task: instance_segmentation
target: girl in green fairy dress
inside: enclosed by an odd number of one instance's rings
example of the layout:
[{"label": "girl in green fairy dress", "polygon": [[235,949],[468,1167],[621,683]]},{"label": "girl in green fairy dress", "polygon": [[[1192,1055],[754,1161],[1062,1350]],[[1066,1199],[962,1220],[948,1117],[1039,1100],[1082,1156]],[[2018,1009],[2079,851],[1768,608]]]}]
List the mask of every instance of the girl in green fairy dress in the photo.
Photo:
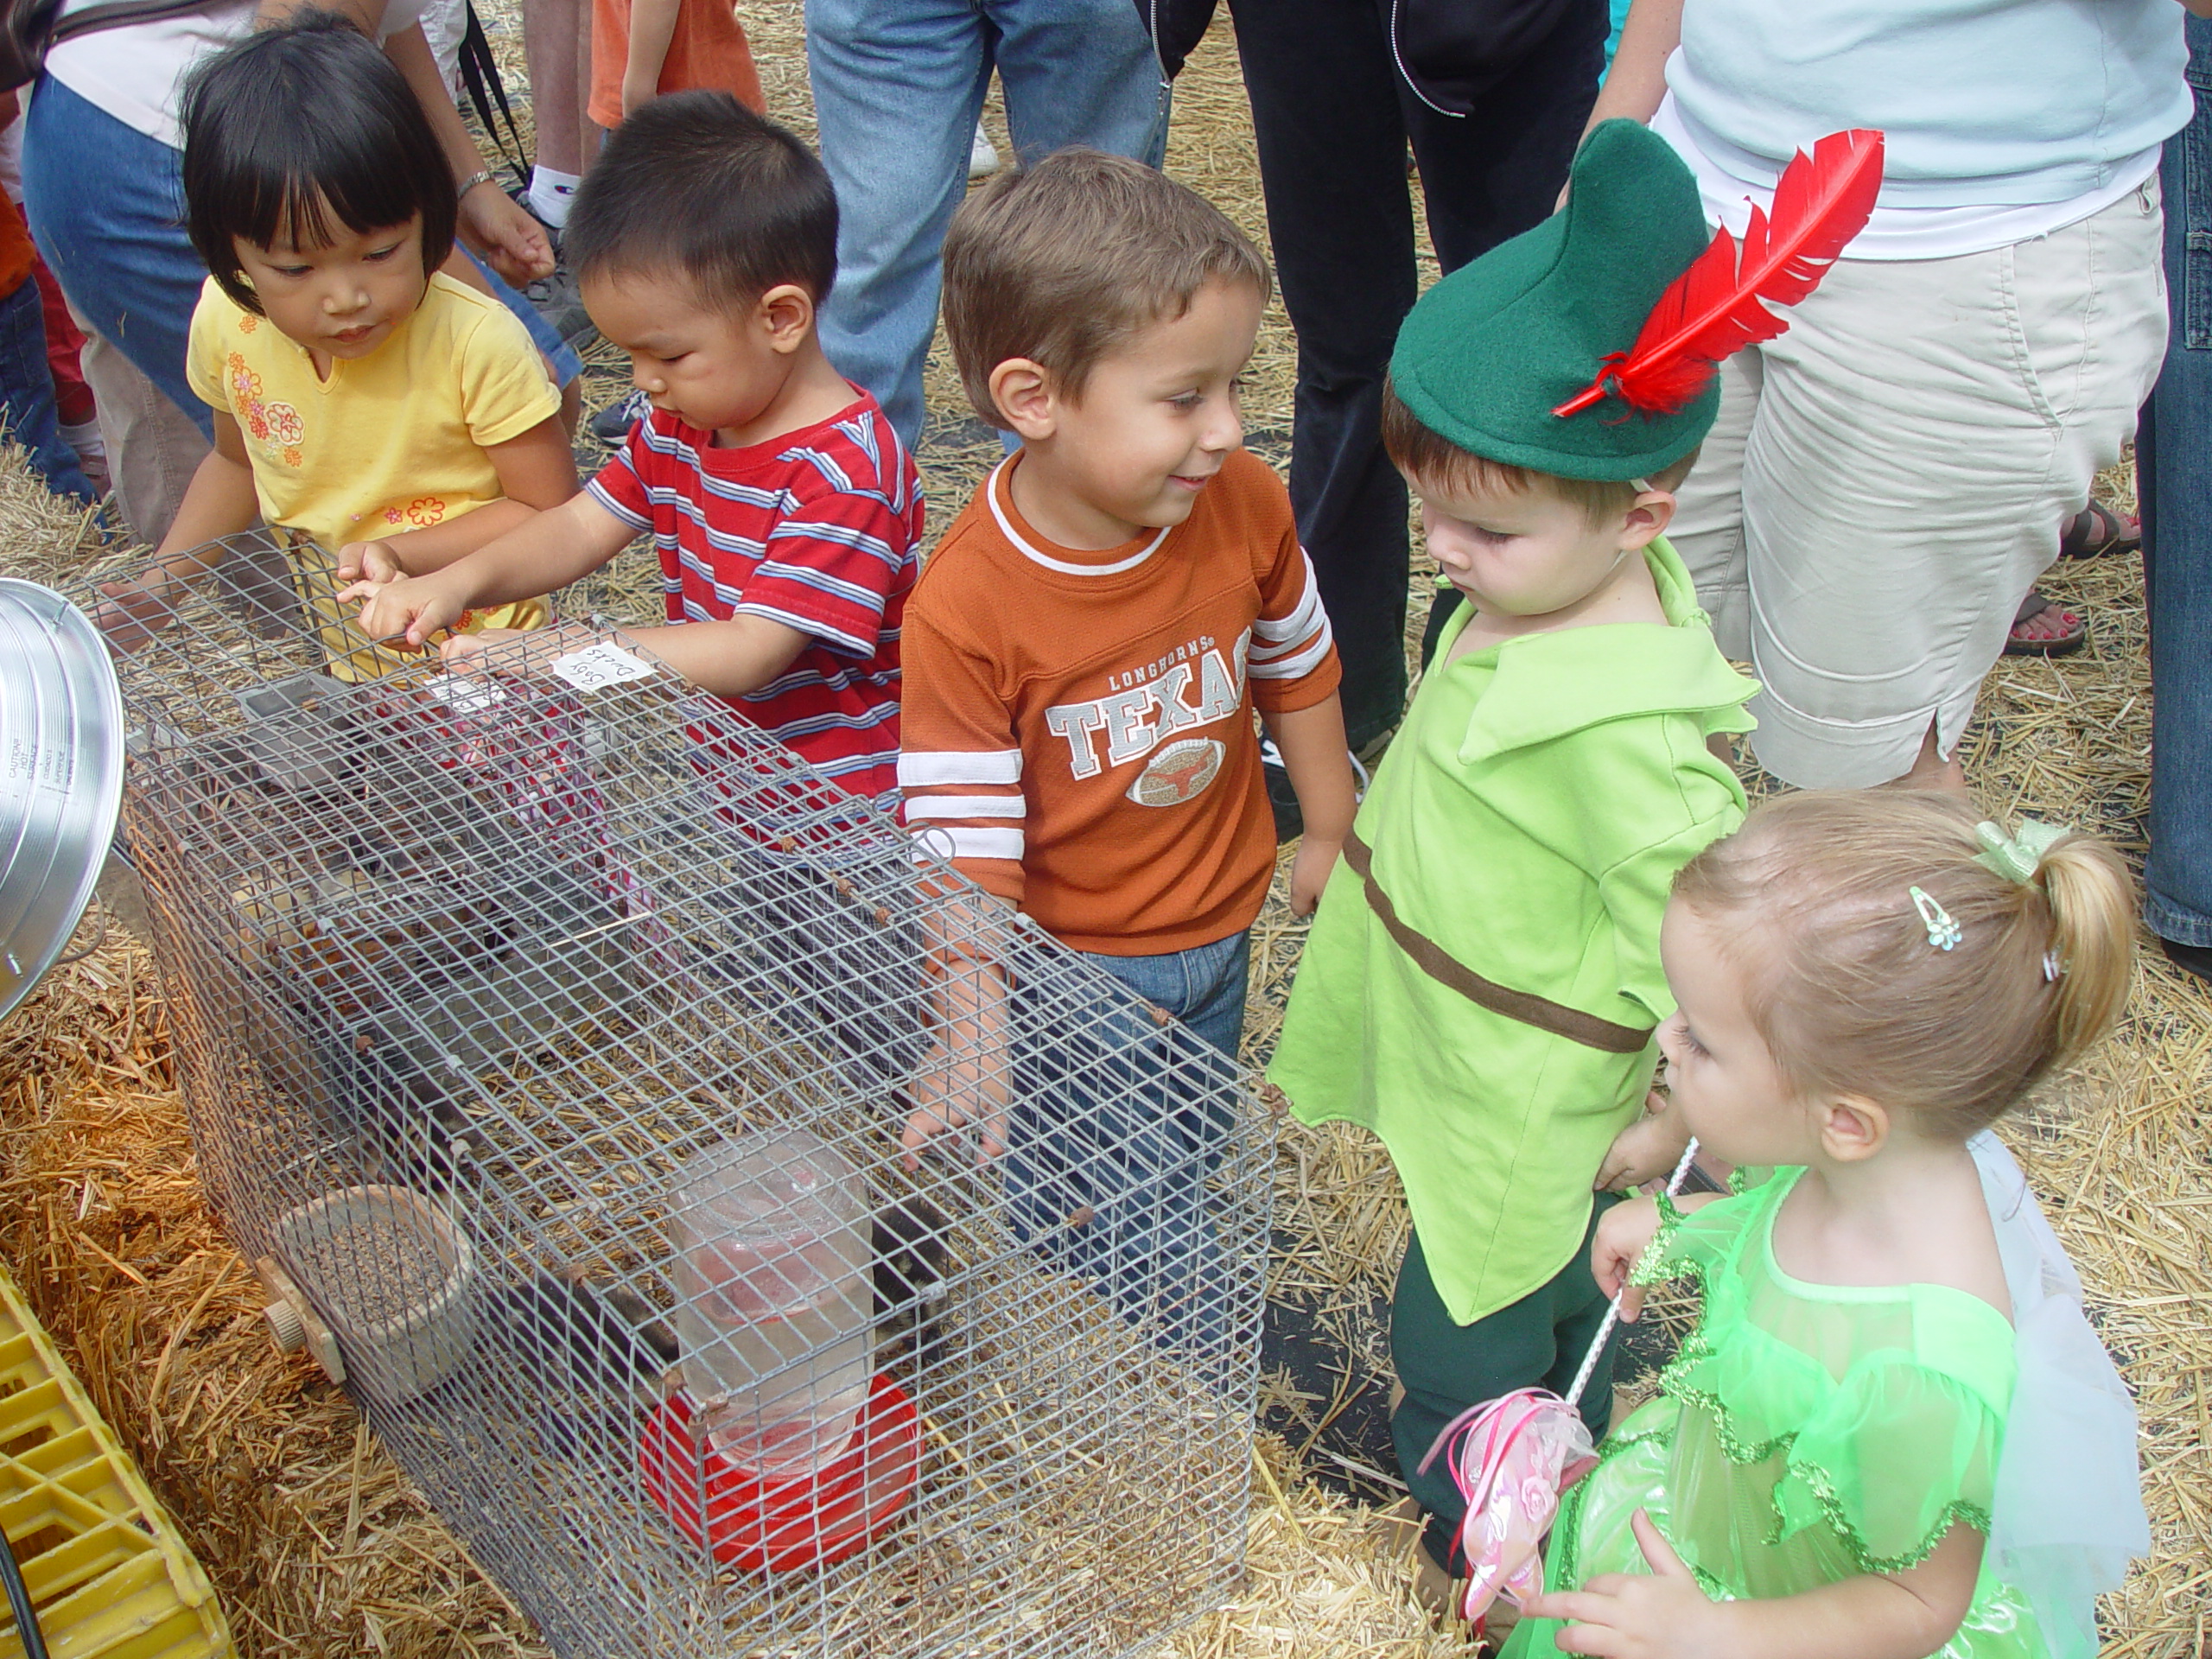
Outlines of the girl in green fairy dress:
[{"label": "girl in green fairy dress", "polygon": [[1713,1155],[1772,1175],[1731,1197],[1623,1203],[1599,1224],[1592,1269],[1605,1289],[1691,1274],[1703,1281],[1703,1316],[1651,1401],[1613,1432],[1593,1472],[1568,1495],[1550,1545],[1546,1584],[1506,1652],[1685,1659],[2041,1659],[2094,1654],[2093,1599],[2148,1542],[2139,1500],[2132,1404],[2082,1313],[2079,1282],[1990,1125],[2101,1036],[2125,1000],[2133,934],[2130,887],[2120,859],[2103,844],[2031,823],[2012,839],[1947,796],[1873,792],[1793,795],[1767,804],[1683,870],[1662,928],[1662,958],[1680,1010],[1660,1031],[1674,1103]]}]

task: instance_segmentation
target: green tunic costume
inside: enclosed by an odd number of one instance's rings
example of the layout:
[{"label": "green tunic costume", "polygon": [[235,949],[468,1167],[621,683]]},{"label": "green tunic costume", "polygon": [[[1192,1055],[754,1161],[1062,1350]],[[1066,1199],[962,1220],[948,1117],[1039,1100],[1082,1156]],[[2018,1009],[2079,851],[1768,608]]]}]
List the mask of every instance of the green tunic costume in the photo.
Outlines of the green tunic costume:
[{"label": "green tunic costume", "polygon": [[[1988,1535],[2017,1371],[2014,1326],[1989,1302],[1948,1286],[1823,1287],[1793,1280],[1777,1265],[1770,1245],[1776,1213],[1802,1172],[1788,1170],[1750,1192],[1669,1222],[1634,1276],[1645,1284],[1692,1272],[1706,1294],[1700,1326],[1664,1373],[1661,1393],[1605,1440],[1598,1467],[1567,1495],[1547,1552],[1547,1590],[1580,1587],[1599,1574],[1649,1572],[1630,1522],[1642,1508],[1716,1599],[1783,1598],[1866,1573],[1899,1572],[1926,1558],[1956,1522]],[[1999,1577],[1993,1552],[1986,1552],[1972,1604],[1938,1659],[2047,1659],[2053,1649],[2023,1589]],[[1505,1649],[1510,1659],[1554,1656],[1557,1621],[1524,1620]]]},{"label": "green tunic costume", "polygon": [[1681,560],[1662,538],[1645,555],[1669,624],[1611,624],[1533,634],[1447,661],[1468,613],[1455,616],[1368,798],[1314,918],[1270,1075],[1303,1121],[1359,1122],[1384,1141],[1400,1173],[1435,1287],[1453,1319],[1471,1324],[1547,1283],[1581,1248],[1602,1154],[1638,1111],[1656,1065],[1651,1031],[1672,1009],[1657,954],[1660,922],[1675,874],[1695,853],[1741,823],[1745,798],[1732,771],[1707,750],[1707,736],[1751,728],[1743,704],[1757,688],[1719,656]]}]

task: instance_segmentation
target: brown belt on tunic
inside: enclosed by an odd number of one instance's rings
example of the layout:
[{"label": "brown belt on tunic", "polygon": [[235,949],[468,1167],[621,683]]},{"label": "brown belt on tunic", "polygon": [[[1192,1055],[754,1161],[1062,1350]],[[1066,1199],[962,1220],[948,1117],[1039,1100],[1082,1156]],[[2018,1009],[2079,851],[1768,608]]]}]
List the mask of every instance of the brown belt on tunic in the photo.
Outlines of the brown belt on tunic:
[{"label": "brown belt on tunic", "polygon": [[1363,882],[1367,901],[1393,941],[1431,978],[1490,1011],[1603,1052],[1639,1054],[1649,1042],[1651,1031],[1623,1026],[1529,993],[1505,988],[1472,971],[1433,941],[1404,924],[1371,872],[1371,850],[1355,833],[1347,836],[1344,849],[1344,861]]}]

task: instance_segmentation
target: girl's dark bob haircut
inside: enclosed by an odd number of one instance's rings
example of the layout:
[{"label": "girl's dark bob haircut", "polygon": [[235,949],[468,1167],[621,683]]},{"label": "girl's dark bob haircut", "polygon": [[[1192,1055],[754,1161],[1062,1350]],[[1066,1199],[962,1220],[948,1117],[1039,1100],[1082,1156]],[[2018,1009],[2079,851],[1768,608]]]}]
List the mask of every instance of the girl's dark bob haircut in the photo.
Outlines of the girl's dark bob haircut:
[{"label": "girl's dark bob haircut", "polygon": [[299,248],[327,245],[334,238],[330,216],[356,234],[395,226],[420,215],[425,278],[445,263],[454,245],[458,209],[454,174],[419,101],[396,65],[350,21],[334,12],[307,9],[216,54],[190,76],[182,100],[183,180],[189,238],[221,289],[245,309],[259,315],[263,308],[238,265],[236,238],[265,248],[282,241]]}]

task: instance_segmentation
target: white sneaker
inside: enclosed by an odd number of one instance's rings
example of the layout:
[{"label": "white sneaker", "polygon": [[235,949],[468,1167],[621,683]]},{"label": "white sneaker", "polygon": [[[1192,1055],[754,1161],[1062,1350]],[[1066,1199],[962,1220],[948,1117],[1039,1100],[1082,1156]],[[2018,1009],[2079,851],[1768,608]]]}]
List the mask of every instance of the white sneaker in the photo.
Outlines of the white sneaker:
[{"label": "white sneaker", "polygon": [[979,124],[973,137],[967,175],[971,179],[988,176],[999,170],[1001,164],[999,154],[983,127]]}]

